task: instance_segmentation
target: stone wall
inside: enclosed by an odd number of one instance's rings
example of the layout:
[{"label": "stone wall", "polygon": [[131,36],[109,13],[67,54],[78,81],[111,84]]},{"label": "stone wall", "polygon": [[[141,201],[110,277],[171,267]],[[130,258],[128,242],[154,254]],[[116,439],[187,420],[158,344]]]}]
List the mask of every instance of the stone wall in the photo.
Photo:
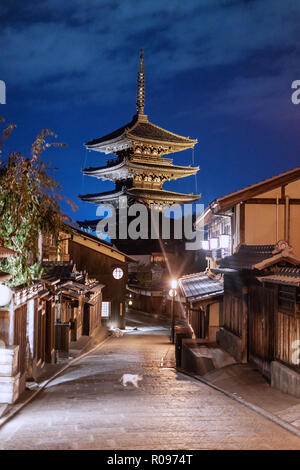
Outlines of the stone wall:
[{"label": "stone wall", "polygon": [[287,393],[296,397],[300,398],[300,374],[294,370],[274,360],[271,364],[271,386],[280,390],[285,393]]},{"label": "stone wall", "polygon": [[223,348],[239,362],[242,362],[243,354],[243,350],[242,339],[228,330],[224,328],[221,328],[216,334],[216,339],[218,344]]}]

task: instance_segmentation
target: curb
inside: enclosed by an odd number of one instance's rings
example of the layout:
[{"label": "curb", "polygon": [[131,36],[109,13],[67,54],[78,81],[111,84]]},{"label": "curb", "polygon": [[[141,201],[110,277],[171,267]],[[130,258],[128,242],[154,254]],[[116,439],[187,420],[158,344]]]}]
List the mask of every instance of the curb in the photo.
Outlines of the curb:
[{"label": "curb", "polygon": [[177,367],[176,366],[176,370],[183,375],[190,377],[208,386],[230,398],[235,401],[241,404],[255,412],[261,415],[267,419],[280,426],[297,436],[300,437],[300,430],[292,425],[274,415],[259,407],[217,386],[211,383],[202,377],[192,374],[194,373],[187,372]]},{"label": "curb", "polygon": [[108,336],[99,344],[90,350],[85,353],[81,355],[80,354],[69,362],[65,366],[43,382],[41,382],[40,387],[18,408],[8,415],[2,419],[0,419],[0,429],[17,414],[31,402],[40,392],[46,388],[48,384],[61,374],[63,372],[69,368],[70,366],[79,361],[93,352],[99,349],[107,342],[113,338],[112,336]]}]

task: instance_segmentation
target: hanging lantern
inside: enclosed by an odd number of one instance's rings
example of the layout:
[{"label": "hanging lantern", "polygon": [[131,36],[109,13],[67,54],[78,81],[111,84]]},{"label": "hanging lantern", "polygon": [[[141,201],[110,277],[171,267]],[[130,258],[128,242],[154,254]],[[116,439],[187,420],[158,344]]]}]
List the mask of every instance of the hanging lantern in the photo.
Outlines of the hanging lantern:
[{"label": "hanging lantern", "polygon": [[220,247],[223,248],[229,248],[230,244],[230,236],[228,235],[221,235],[220,238]]},{"label": "hanging lantern", "polygon": [[212,238],[208,241],[210,242],[210,248],[211,250],[219,248],[218,247],[218,238]]},{"label": "hanging lantern", "polygon": [[11,289],[7,286],[3,284],[0,284],[0,305],[1,307],[6,305],[9,303],[10,303],[12,297],[12,293]]},{"label": "hanging lantern", "polygon": [[177,291],[174,289],[170,289],[169,292],[169,296],[171,297],[175,297],[177,295]]},{"label": "hanging lantern", "polygon": [[202,243],[202,249],[205,250],[209,250],[209,241],[207,240],[203,240]]},{"label": "hanging lantern", "polygon": [[122,278],[124,273],[122,269],[118,267],[113,270],[113,277],[118,280]]}]

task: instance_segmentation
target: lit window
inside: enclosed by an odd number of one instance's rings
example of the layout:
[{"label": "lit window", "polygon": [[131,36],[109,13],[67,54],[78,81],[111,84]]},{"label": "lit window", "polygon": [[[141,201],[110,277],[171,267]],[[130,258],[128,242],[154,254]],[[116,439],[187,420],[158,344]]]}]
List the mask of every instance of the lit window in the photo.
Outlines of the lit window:
[{"label": "lit window", "polygon": [[211,250],[219,248],[218,247],[218,238],[211,238],[210,241],[210,248]]},{"label": "lit window", "polygon": [[223,248],[229,248],[230,244],[230,239],[229,235],[225,235],[225,234],[220,236],[220,247]]},{"label": "lit window", "polygon": [[205,250],[209,250],[209,241],[207,240],[203,240],[202,243],[202,249]]}]

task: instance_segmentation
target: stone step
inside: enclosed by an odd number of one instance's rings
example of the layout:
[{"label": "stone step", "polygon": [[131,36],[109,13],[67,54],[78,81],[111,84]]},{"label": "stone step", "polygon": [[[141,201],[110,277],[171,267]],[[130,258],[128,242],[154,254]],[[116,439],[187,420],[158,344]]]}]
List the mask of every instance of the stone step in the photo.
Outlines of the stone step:
[{"label": "stone step", "polygon": [[18,364],[18,358],[19,346],[13,346],[15,345],[11,346],[7,346],[6,348],[0,348],[0,376],[15,376],[17,372]]},{"label": "stone step", "polygon": [[18,399],[19,395],[19,388],[20,374],[18,374],[13,377],[8,377],[0,376],[0,403],[6,403],[10,404],[15,402]]}]

